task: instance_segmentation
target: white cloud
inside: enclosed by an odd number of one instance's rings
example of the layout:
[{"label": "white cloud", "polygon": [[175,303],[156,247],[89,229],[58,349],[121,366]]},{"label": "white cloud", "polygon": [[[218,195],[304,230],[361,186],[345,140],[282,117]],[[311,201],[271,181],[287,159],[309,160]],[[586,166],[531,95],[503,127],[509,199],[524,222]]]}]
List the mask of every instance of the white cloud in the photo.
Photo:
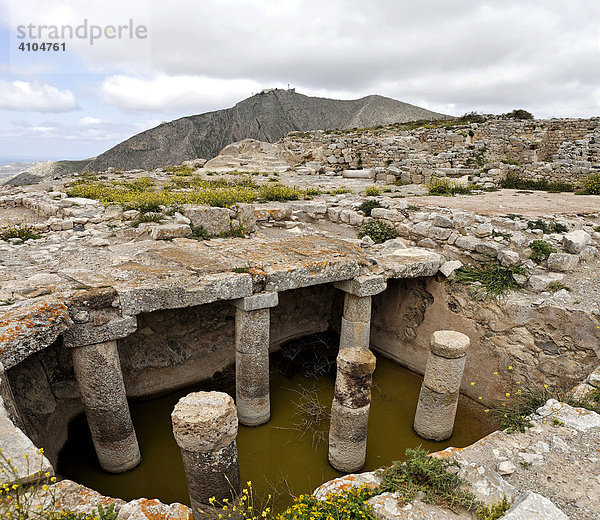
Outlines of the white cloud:
[{"label": "white cloud", "polygon": [[72,111],[77,109],[77,104],[74,93],[69,90],[60,90],[50,84],[24,81],[13,81],[11,82],[0,80],[0,109],[19,111],[48,112],[65,112]]},{"label": "white cloud", "polygon": [[221,79],[184,75],[172,76],[162,75],[149,79],[143,79],[135,77],[122,75],[107,77],[100,86],[100,97],[104,102],[115,105],[123,110],[130,111],[174,111],[185,110],[195,113],[212,109],[222,108],[232,102],[249,96],[253,92],[260,90],[260,85],[253,80]]},{"label": "white cloud", "polygon": [[82,118],[81,118],[78,123],[82,126],[86,126],[97,125],[103,122],[102,119],[90,116],[86,116]]}]

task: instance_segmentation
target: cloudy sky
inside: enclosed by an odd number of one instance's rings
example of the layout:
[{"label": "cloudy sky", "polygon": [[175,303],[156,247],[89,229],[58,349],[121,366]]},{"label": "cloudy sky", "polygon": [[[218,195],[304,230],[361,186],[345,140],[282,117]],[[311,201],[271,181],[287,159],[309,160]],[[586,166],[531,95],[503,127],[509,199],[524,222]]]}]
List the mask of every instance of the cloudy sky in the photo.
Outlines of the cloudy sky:
[{"label": "cloudy sky", "polygon": [[[596,0],[540,0],[536,1],[432,0],[199,0],[117,0],[0,0],[0,161],[90,157],[147,128],[181,116],[229,107],[263,88],[291,85],[304,94],[349,99],[376,93],[456,116],[471,111],[501,113],[521,106],[539,117],[600,116],[600,2]],[[65,50],[32,52],[18,46],[45,42],[65,44]],[[51,34],[51,26],[67,27],[64,39]],[[75,39],[67,33],[87,23]],[[91,42],[92,27],[103,34]]]}]

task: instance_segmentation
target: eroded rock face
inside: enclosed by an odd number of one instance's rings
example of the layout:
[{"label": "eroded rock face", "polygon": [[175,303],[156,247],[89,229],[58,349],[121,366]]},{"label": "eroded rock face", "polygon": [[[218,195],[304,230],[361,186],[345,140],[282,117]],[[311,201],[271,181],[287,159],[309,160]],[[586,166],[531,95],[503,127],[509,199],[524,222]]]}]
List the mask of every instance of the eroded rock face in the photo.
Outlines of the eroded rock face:
[{"label": "eroded rock face", "polygon": [[472,339],[461,388],[462,392],[477,400],[480,395],[485,399],[501,399],[508,389],[514,388],[517,381],[534,385],[576,385],[597,366],[600,353],[600,330],[594,325],[595,317],[583,311],[572,311],[553,305],[532,306],[530,301],[514,293],[504,301],[482,300],[475,303],[470,295],[461,287],[432,281],[415,280],[411,281],[390,281],[385,292],[373,298],[373,315],[371,339],[373,347],[419,373],[424,373],[428,350],[428,339],[435,330],[448,329],[462,332]]}]

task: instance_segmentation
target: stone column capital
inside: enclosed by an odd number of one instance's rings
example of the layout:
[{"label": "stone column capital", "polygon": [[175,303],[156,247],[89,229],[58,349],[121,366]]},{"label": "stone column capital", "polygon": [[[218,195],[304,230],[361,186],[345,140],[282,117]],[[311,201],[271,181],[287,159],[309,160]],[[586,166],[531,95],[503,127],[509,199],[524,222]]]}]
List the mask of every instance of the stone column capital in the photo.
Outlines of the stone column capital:
[{"label": "stone column capital", "polygon": [[267,292],[265,293],[258,293],[247,297],[236,299],[231,301],[234,306],[239,309],[245,311],[251,311],[274,307],[278,305],[278,292]]},{"label": "stone column capital", "polygon": [[137,331],[137,316],[122,316],[96,325],[91,321],[87,323],[73,324],[63,335],[63,343],[66,347],[73,348],[97,344],[124,338]]},{"label": "stone column capital", "polygon": [[334,283],[334,287],[335,287],[347,293],[360,297],[372,296],[382,292],[387,288],[387,283],[382,275],[362,275],[352,279]]}]

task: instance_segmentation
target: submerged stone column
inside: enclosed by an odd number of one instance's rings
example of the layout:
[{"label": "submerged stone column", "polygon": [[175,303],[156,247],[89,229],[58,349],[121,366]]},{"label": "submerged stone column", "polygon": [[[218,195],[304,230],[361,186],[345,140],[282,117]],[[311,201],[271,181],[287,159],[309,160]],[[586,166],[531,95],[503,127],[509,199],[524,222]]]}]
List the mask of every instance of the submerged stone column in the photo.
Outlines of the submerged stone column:
[{"label": "submerged stone column", "polygon": [[181,450],[192,510],[197,520],[201,519],[200,506],[209,504],[209,498],[214,497],[220,501],[240,493],[240,478],[236,440],[238,428],[238,420],[234,401],[228,394],[213,391],[191,393],[179,400],[172,413],[172,421],[174,437]]},{"label": "submerged stone column", "polygon": [[386,283],[382,276],[378,275],[376,276],[360,276],[351,280],[335,283],[335,287],[345,292],[344,307],[340,332],[340,349],[354,347],[369,349],[370,338],[371,306],[371,297],[383,291],[386,287]]},{"label": "submerged stone column", "polygon": [[134,468],[141,460],[137,439],[131,418],[121,369],[116,340],[109,340],[101,343],[72,347],[72,356],[75,373],[97,455],[102,468],[111,473],[123,472]]},{"label": "submerged stone column", "polygon": [[368,421],[371,398],[372,375],[375,369],[376,361],[375,357],[370,350],[360,347],[349,347],[340,350],[337,359],[337,371],[334,397],[332,405],[329,438],[329,462],[337,470],[348,473],[360,470],[365,463],[367,439]]},{"label": "submerged stone column", "polygon": [[263,293],[232,301],[236,308],[235,323],[236,377],[236,403],[239,422],[247,426],[255,426],[263,424],[270,420],[269,352],[270,336],[270,308],[278,305],[278,293]]},{"label": "submerged stone column", "polygon": [[459,332],[443,330],[434,332],[431,341],[431,347],[427,362],[424,379],[421,389],[414,421],[414,431],[424,439],[440,441],[448,439],[452,435],[459,396],[459,391],[466,360],[466,352],[470,344],[469,337]]},{"label": "submerged stone column", "polygon": [[3,401],[4,407],[14,425],[23,430],[23,425],[13,393],[10,384],[10,382],[4,368],[4,366],[0,361],[0,397]]}]

